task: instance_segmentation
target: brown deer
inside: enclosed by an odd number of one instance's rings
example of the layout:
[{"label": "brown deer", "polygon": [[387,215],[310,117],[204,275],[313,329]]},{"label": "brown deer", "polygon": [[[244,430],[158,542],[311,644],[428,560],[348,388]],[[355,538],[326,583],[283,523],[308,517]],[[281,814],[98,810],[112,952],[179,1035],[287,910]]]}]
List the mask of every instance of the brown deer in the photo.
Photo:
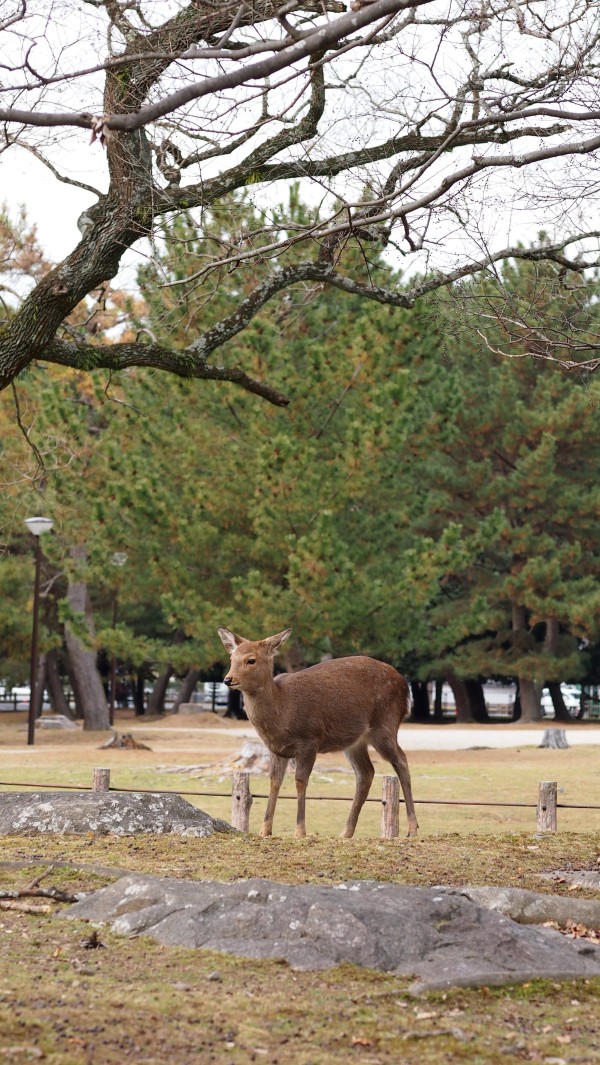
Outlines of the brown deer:
[{"label": "brown deer", "polygon": [[305,801],[307,785],[318,752],[345,751],[356,776],[355,794],[342,838],[353,837],[360,811],[368,795],[374,775],[374,768],[368,752],[369,743],[385,759],[391,763],[399,778],[406,806],[409,836],[416,835],[418,829],[407,760],[397,741],[398,729],[409,708],[408,687],[404,678],[391,666],[366,656],[347,657],[323,662],[298,672],[273,676],[274,657],[290,634],[289,629],[261,641],[248,640],[222,627],[217,632],[231,657],[230,669],[223,682],[229,687],[242,692],[248,717],[271,753],[270,791],[260,836],[271,836],[276,803],[289,758],[296,761],[297,819],[295,836],[305,837]]}]

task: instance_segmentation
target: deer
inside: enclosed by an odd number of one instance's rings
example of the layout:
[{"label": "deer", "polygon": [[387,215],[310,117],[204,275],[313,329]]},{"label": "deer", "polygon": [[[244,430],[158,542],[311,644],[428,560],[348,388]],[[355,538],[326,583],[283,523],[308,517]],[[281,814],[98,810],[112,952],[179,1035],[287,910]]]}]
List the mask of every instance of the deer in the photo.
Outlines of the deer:
[{"label": "deer", "polygon": [[348,839],[354,835],[359,814],[368,796],[375,773],[368,748],[371,744],[380,756],[391,763],[400,781],[407,814],[409,836],[415,836],[418,830],[407,758],[398,744],[397,730],[409,711],[409,689],[405,678],[392,666],[367,656],[360,655],[328,660],[293,673],[274,674],[274,658],[293,630],[288,629],[260,641],[249,640],[220,626],[217,633],[230,656],[230,668],[223,681],[228,688],[242,692],[248,717],[271,754],[270,786],[268,799],[260,836],[271,837],[276,804],[289,759],[294,759],[297,800],[296,837],[306,836],[305,807],[307,786],[318,753],[344,751],[354,771],[356,780],[355,793],[341,838]]}]

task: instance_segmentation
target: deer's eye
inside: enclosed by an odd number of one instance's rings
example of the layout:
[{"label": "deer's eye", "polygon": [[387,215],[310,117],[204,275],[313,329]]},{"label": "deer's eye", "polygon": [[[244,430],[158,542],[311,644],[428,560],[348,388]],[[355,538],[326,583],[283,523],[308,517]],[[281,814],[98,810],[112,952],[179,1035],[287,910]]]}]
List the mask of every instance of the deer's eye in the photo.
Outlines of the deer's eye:
[{"label": "deer's eye", "polygon": [[249,665],[253,665],[256,663],[256,659],[254,658],[249,658],[246,664]]}]

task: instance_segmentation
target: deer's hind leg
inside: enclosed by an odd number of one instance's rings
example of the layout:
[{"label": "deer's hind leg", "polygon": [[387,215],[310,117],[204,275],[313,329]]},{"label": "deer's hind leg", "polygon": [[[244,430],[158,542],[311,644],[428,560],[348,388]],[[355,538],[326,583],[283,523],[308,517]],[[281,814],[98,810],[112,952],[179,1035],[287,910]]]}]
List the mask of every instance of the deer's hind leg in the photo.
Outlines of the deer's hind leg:
[{"label": "deer's hind leg", "polygon": [[379,754],[392,765],[399,779],[404,798],[408,823],[408,836],[415,836],[418,830],[418,826],[412,793],[411,780],[407,759],[405,754],[399,746],[395,736],[390,736],[387,731],[374,729],[371,733],[371,742]]},{"label": "deer's hind leg", "polygon": [[354,833],[360,812],[368,796],[374,775],[374,768],[368,752],[368,744],[366,740],[360,740],[344,752],[354,770],[356,781],[355,793],[344,831],[341,834],[341,838],[351,838]]},{"label": "deer's hind leg", "polygon": [[310,748],[308,748],[296,754],[296,764],[295,779],[297,795],[297,815],[295,833],[296,838],[302,838],[306,836],[305,814],[306,794],[309,779],[315,762],[317,751]]},{"label": "deer's hind leg", "polygon": [[265,837],[271,836],[276,804],[282,782],[284,778],[288,762],[288,759],[276,755],[271,752],[270,773],[270,790],[263,822],[260,832],[260,836]]}]

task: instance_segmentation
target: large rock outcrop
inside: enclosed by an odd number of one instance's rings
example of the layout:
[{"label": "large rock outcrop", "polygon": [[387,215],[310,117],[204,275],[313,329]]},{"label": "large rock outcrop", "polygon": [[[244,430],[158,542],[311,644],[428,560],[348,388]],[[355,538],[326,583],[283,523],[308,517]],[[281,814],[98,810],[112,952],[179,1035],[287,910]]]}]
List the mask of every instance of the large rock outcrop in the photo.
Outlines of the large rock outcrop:
[{"label": "large rock outcrop", "polygon": [[126,876],[69,908],[66,916],[110,924],[116,933],[127,935],[148,934],[163,944],[209,948],[251,958],[283,958],[295,969],[322,969],[346,962],[417,978],[413,991],[456,986],[519,982],[537,977],[564,978],[600,976],[600,948],[587,939],[569,939],[552,928],[523,925],[489,906],[491,898],[483,906],[468,896],[469,889],[423,888],[371,882],[348,882],[335,887],[307,885],[291,886],[256,878],[232,884],[197,882],[138,875]]},{"label": "large rock outcrop", "polygon": [[0,835],[51,833],[68,834],[84,834],[93,833],[122,835],[174,833],[178,835],[207,837],[217,832],[235,831],[224,821],[213,818],[177,795],[141,793],[72,792],[38,792],[34,793],[8,792],[0,794]]}]

